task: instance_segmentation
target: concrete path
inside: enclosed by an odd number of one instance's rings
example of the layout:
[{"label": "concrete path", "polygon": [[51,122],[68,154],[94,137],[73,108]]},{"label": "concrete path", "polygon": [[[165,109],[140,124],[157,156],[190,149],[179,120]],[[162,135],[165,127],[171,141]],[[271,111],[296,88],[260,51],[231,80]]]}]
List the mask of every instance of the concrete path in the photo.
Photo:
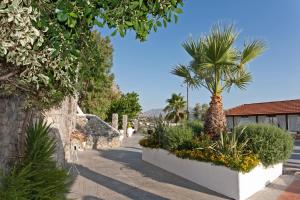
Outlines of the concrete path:
[{"label": "concrete path", "polygon": [[[78,153],[79,160],[76,165],[81,175],[77,175],[73,184],[68,198],[79,200],[123,200],[127,199],[142,200],[165,200],[169,199],[180,200],[219,200],[228,198],[214,192],[154,166],[142,161],[141,156],[141,149],[137,142],[141,139],[141,135],[136,135],[131,138],[126,138],[122,146],[116,149],[100,150],[91,150]],[[290,175],[285,175],[276,180],[275,183],[269,186],[265,189],[251,197],[250,200],[257,200],[262,199],[267,200],[271,200],[279,198],[283,191],[294,181],[295,177]]]},{"label": "concrete path", "polygon": [[294,172],[299,173],[300,173],[300,140],[296,140],[294,144],[294,149],[292,154],[288,161],[285,164],[285,171],[288,171],[289,174],[289,172],[296,173]]}]

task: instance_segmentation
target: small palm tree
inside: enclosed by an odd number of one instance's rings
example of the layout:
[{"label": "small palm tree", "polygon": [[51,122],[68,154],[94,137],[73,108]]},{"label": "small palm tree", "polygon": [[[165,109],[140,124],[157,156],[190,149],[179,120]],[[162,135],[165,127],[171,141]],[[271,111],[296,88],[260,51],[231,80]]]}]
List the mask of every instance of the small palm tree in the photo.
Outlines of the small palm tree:
[{"label": "small palm tree", "polygon": [[238,33],[233,25],[223,26],[220,23],[212,27],[210,34],[204,36],[197,40],[190,39],[183,44],[184,48],[193,59],[190,65],[189,69],[195,76],[198,85],[207,89],[211,94],[211,102],[205,118],[204,132],[209,134],[213,137],[218,137],[220,133],[226,130],[226,120],[223,109],[222,99],[221,95],[223,91],[229,91],[233,85],[241,89],[245,89],[247,84],[252,80],[251,74],[247,71],[246,66],[249,62],[264,52],[265,48],[264,42],[257,40],[245,42],[242,50],[237,49],[234,44],[238,36]]},{"label": "small palm tree", "polygon": [[186,102],[184,101],[184,97],[179,94],[177,94],[173,93],[170,99],[167,99],[167,101],[168,105],[164,108],[164,112],[166,112],[167,113],[165,117],[166,120],[171,121],[177,123],[185,118],[185,110]]},{"label": "small palm tree", "polygon": [[186,99],[187,105],[186,110],[187,116],[187,120],[189,120],[189,88],[193,88],[197,87],[197,84],[196,79],[195,79],[190,71],[188,66],[182,65],[180,64],[176,66],[171,72],[173,74],[183,78],[184,80],[184,84],[186,84],[186,92],[187,94]]}]

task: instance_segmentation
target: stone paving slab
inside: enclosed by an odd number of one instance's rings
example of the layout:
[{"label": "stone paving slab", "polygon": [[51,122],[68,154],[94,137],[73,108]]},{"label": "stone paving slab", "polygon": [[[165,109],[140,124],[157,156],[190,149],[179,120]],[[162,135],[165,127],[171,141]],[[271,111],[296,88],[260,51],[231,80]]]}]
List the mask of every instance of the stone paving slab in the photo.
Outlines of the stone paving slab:
[{"label": "stone paving slab", "polygon": [[[80,171],[80,175],[77,175],[68,198],[79,200],[126,200],[130,199],[139,200],[165,200],[169,199],[180,200],[221,200],[230,199],[226,197],[166,171],[145,162],[141,158],[141,149],[138,143],[142,136],[136,135],[131,138],[125,138],[122,147],[113,149],[101,150],[90,150],[78,153],[79,160],[76,165],[77,169]],[[277,199],[284,200],[280,196],[294,180],[296,176],[287,175],[283,175],[270,185],[261,191],[252,196],[249,200],[272,200]]]}]

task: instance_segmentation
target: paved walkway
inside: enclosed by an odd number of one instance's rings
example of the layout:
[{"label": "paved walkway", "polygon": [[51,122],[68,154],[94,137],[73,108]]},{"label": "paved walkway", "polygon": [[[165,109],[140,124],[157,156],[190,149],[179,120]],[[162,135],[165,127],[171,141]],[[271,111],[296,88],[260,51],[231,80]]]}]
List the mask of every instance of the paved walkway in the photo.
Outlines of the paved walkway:
[{"label": "paved walkway", "polygon": [[[142,136],[136,135],[129,139],[127,137],[122,146],[116,149],[102,150],[94,150],[79,152],[79,160],[77,165],[76,165],[81,175],[77,175],[71,189],[71,192],[68,197],[72,199],[89,200],[123,200],[127,199],[142,200],[164,200],[168,199],[181,200],[218,200],[229,199],[223,196],[207,189],[147,163],[141,160],[141,149],[138,143]],[[283,200],[284,196],[282,196],[284,190],[295,180],[295,176],[285,175],[276,180],[275,183],[250,198],[252,200],[271,200],[278,199]],[[299,192],[292,190],[292,194],[296,194],[300,195],[300,188]]]}]

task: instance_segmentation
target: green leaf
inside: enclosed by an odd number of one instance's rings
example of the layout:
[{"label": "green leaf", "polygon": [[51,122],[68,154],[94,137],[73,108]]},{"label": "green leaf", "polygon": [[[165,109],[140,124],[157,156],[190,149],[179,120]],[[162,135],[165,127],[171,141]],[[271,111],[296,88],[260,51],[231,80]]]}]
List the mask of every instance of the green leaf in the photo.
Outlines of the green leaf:
[{"label": "green leaf", "polygon": [[131,3],[129,7],[131,8],[129,9],[134,9],[138,7],[139,6],[139,2],[135,1]]},{"label": "green leaf", "polygon": [[167,21],[164,17],[163,22],[165,29],[167,26]]},{"label": "green leaf", "polygon": [[178,8],[176,8],[175,11],[178,15],[179,14],[183,13],[182,9]]},{"label": "green leaf", "polygon": [[176,15],[174,15],[174,22],[177,23],[178,21],[178,16]]},{"label": "green leaf", "polygon": [[114,32],[110,35],[112,36],[115,36],[117,32],[117,30],[113,31]]},{"label": "green leaf", "polygon": [[74,18],[78,18],[77,14],[73,12],[70,12],[69,15],[70,16]]},{"label": "green leaf", "polygon": [[120,29],[119,32],[120,36],[123,37],[125,36],[125,31],[122,29]]},{"label": "green leaf", "polygon": [[132,26],[134,24],[132,22],[128,21],[127,21],[124,23],[128,26]]},{"label": "green leaf", "polygon": [[101,28],[104,27],[104,24],[100,22],[97,20],[96,21],[95,19],[94,24]]},{"label": "green leaf", "polygon": [[60,22],[64,22],[68,19],[68,15],[67,14],[63,12],[59,12],[57,15],[58,21]]},{"label": "green leaf", "polygon": [[160,27],[162,26],[162,23],[159,21],[157,21],[156,24],[159,28]]},{"label": "green leaf", "polygon": [[154,32],[157,32],[157,25],[155,23],[153,26]]},{"label": "green leaf", "polygon": [[68,17],[67,24],[70,28],[74,28],[77,22],[77,20],[71,17]]},{"label": "green leaf", "polygon": [[143,0],[139,0],[139,6],[141,7],[143,3]]}]

